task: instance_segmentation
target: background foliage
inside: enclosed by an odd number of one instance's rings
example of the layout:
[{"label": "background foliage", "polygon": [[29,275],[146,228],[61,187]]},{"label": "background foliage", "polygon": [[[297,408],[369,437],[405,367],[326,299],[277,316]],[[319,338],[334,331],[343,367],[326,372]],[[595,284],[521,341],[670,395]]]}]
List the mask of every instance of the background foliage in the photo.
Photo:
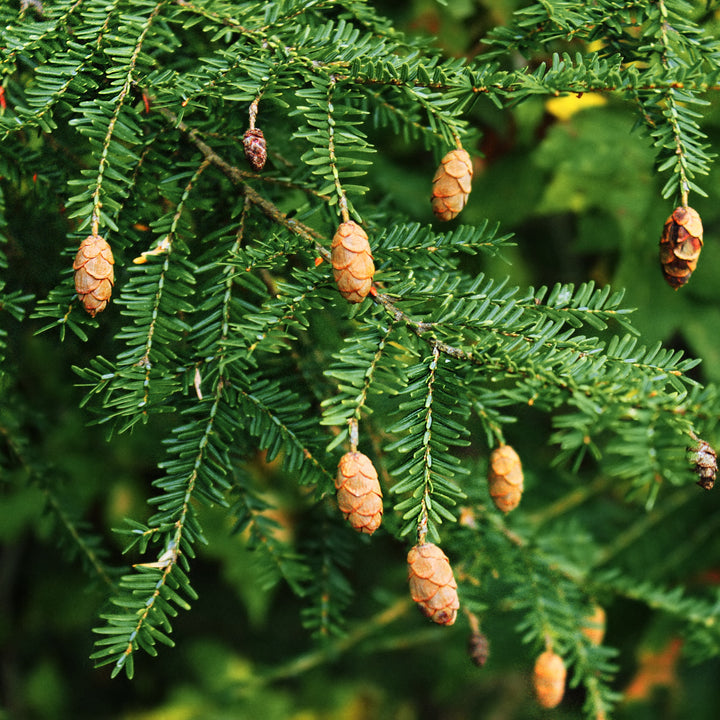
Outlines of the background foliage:
[{"label": "background foliage", "polygon": [[[433,98],[439,130],[402,129],[392,111],[388,68],[363,66],[361,76],[383,78],[374,96],[361,86],[334,91],[316,75],[296,93],[269,90],[284,69],[261,63],[234,68],[237,29],[217,16],[251,25],[259,10],[250,4],[196,3],[207,11],[194,14],[185,4],[137,2],[111,2],[124,21],[107,32],[107,3],[85,3],[75,34],[57,40],[47,26],[68,3],[14,3],[3,7],[2,226],[7,260],[2,315],[4,350],[0,418],[0,625],[2,709],[7,718],[393,718],[538,718],[527,680],[547,617],[565,643],[587,601],[584,586],[609,610],[607,651],[574,662],[587,668],[555,716],[584,717],[595,671],[608,662],[616,668],[601,696],[624,691],[613,718],[713,717],[718,701],[717,495],[697,489],[677,428],[658,424],[658,435],[675,441],[656,447],[641,416],[636,426],[612,415],[585,457],[577,454],[577,415],[547,398],[541,412],[513,400],[513,387],[493,406],[491,386],[462,369],[441,366],[433,376],[435,416],[452,421],[449,439],[465,473],[455,477],[475,515],[457,526],[446,521],[435,529],[461,578],[461,602],[479,613],[493,653],[485,669],[474,668],[465,654],[468,626],[463,615],[451,629],[427,626],[406,597],[405,556],[415,524],[389,509],[412,496],[387,492],[385,528],[366,543],[337,520],[328,491],[357,388],[387,331],[387,318],[367,308],[351,314],[325,275],[313,268],[314,244],[249,211],[237,186],[205,162],[187,134],[170,133],[180,115],[211,147],[244,169],[239,143],[255,91],[264,87],[273,113],[260,103],[259,123],[269,139],[271,180],[249,183],[282,210],[329,238],[337,221],[338,187],[324,151],[329,92],[341,118],[336,151],[348,167],[372,160],[367,177],[342,176],[342,187],[369,227],[382,283],[406,298],[413,314],[441,312],[449,324],[464,316],[450,298],[453,272],[462,270],[504,308],[536,304],[527,288],[591,282],[625,293],[604,298],[599,329],[578,311],[583,334],[607,338],[629,318],[649,351],[660,341],[670,352],[645,358],[705,384],[719,381],[717,254],[717,171],[691,125],[686,155],[707,198],[692,190],[690,203],[703,217],[707,242],[692,281],[677,293],[666,287],[657,265],[657,242],[662,224],[679,199],[676,173],[663,165],[662,118],[643,132],[641,108],[652,115],[651,99],[604,92],[558,95],[532,75],[515,100],[484,98],[456,113],[460,91]],[[607,47],[649,74],[671,72],[650,62],[658,48],[600,17],[597,37],[576,21],[569,3],[433,2],[405,3],[285,3],[278,32],[297,31],[301,6],[338,24],[340,16],[390,42],[405,42],[372,14],[373,6],[391,17],[396,27],[439,42],[448,58],[496,59],[505,69],[553,67],[552,53]],[[181,581],[165,595],[175,649],[158,646],[158,659],[138,652],[133,680],[93,667],[93,628],[111,628],[109,594],[132,601],[132,591],[153,587],[164,566],[131,571],[128,565],[161,559],[191,447],[212,447],[197,487],[210,503],[186,504],[191,518],[179,570],[191,573],[192,591]],[[378,459],[386,490],[412,451],[409,412],[423,413],[427,397],[406,389],[426,385],[432,350],[410,334],[390,336],[360,423],[361,448]],[[452,129],[479,160],[463,226],[436,255],[416,251],[439,238],[427,235],[429,182],[440,154],[452,144]],[[113,302],[96,323],[68,308],[73,296],[69,267],[77,240],[87,234],[95,211],[116,252],[119,273]],[[599,3],[612,19],[669,8],[703,26],[702,50],[681,47],[673,71],[717,86],[708,64],[716,58],[717,11],[713,3]],[[484,479],[488,450],[501,433],[525,461],[527,490],[520,509],[506,521],[489,507]],[[690,387],[693,425],[711,443],[719,406],[713,392]],[[376,46],[335,24],[315,60],[324,63],[340,45],[360,54]],[[718,111],[712,90],[700,121],[710,147],[718,147]],[[515,23],[524,38],[510,54],[485,40]],[[607,83],[611,71],[587,63],[556,82],[580,82],[586,70]],[[173,252],[131,262],[171,232]],[[154,54],[132,54],[134,40],[155,31]],[[103,149],[111,160],[103,169],[102,209],[93,195]],[[142,76],[155,88],[148,113],[134,78]],[[154,306],[137,300],[155,293],[161,276],[166,292]],[[661,380],[663,408],[681,402]],[[407,266],[417,269],[420,286],[402,285]],[[234,378],[232,404],[222,405],[226,377]],[[549,319],[558,294],[538,296]],[[319,170],[311,185],[299,157]],[[288,364],[301,374],[303,391],[298,395]],[[516,552],[514,538],[530,538],[527,551]],[[238,417],[254,418],[247,432],[238,431]],[[240,224],[254,242],[233,239]],[[192,385],[201,368],[202,402]],[[237,71],[235,96],[224,82]],[[555,13],[544,27],[533,14]],[[146,327],[158,328],[151,349]],[[546,42],[532,40],[540,26]]]}]

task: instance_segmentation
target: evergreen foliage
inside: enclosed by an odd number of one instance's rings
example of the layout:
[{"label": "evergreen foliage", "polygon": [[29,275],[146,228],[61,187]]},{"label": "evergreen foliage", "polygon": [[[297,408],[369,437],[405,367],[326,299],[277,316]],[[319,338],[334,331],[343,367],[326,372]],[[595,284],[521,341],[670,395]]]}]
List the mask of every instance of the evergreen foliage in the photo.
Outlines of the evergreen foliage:
[{"label": "evergreen foliage", "polygon": [[[183,640],[172,628],[199,598],[193,576],[221,516],[225,531],[254,553],[256,583],[265,593],[281,586],[298,597],[297,620],[332,653],[349,646],[347,618],[366,594],[387,611],[377,626],[403,612],[404,551],[418,540],[441,544],[456,569],[461,605],[490,628],[507,614],[520,641],[513,646],[526,667],[547,647],[563,656],[586,718],[609,718],[620,698],[616,649],[593,645],[581,632],[595,597],[608,605],[630,599],[669,616],[689,639],[688,654],[699,661],[720,656],[717,594],[693,587],[677,568],[699,553],[712,529],[669,549],[657,527],[700,494],[690,452],[700,439],[716,443],[720,396],[682,349],[641,337],[621,289],[590,278],[533,285],[498,272],[497,260],[522,251],[502,222],[463,216],[446,229],[403,203],[403,186],[382,181],[386,157],[407,158],[429,190],[433,170],[446,151],[462,145],[478,158],[482,134],[477,115],[512,111],[539,98],[602,93],[643,130],[632,138],[653,152],[659,197],[670,202],[641,241],[654,249],[665,217],[676,206],[710,193],[713,156],[703,115],[720,83],[720,46],[711,17],[683,0],[578,4],[555,0],[518,8],[508,24],[491,30],[473,59],[446,59],[433,43],[400,33],[365,0],[280,0],[230,3],[223,0],[50,0],[1,4],[0,241],[9,252],[0,256],[0,465],[7,494],[39,488],[55,529],[109,595],[95,625],[94,663],[133,678],[140,655]],[[32,453],[33,440],[54,418],[22,395],[28,379],[19,355],[26,328],[56,348],[74,374],[70,396],[93,434],[98,474],[112,477],[131,436],[148,438],[142,462],[157,465],[144,487],[148,508],[117,518],[126,567],[109,562],[115,542],[90,523],[90,502],[67,489],[83,479]],[[335,509],[333,479],[340,454],[356,446],[374,459],[385,493],[384,540],[355,537]],[[370,298],[351,307],[333,284],[328,245],[339,223],[352,218],[367,229],[377,269]],[[106,311],[91,319],[77,301],[71,275],[73,252],[87,234],[100,234],[111,244],[117,265],[114,296]],[[489,452],[503,442],[519,448],[528,480],[522,504],[507,518],[491,507],[484,478]],[[388,542],[386,587],[367,587],[354,570],[376,542]],[[263,129],[269,160],[262,173],[249,170],[241,138],[248,126]],[[60,225],[37,245],[22,226],[36,207]],[[22,253],[37,254],[29,281],[17,271]],[[640,541],[645,563],[633,561],[627,549]],[[272,472],[282,477],[285,496],[266,482]]]}]

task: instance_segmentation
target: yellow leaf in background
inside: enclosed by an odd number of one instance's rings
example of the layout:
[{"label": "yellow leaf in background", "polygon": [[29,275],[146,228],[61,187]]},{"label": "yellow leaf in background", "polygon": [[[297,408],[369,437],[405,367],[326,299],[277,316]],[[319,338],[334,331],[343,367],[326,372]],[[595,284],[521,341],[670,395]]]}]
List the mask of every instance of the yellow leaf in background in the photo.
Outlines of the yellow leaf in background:
[{"label": "yellow leaf in background", "polygon": [[643,61],[632,61],[621,64],[625,68],[629,68],[633,67],[641,70],[646,69],[650,67],[650,63]]},{"label": "yellow leaf in background", "polygon": [[584,93],[581,95],[569,95],[548,99],[545,104],[546,110],[560,120],[565,121],[569,120],[573,115],[582,110],[593,107],[601,106],[606,104],[607,100],[605,96],[599,93]]}]

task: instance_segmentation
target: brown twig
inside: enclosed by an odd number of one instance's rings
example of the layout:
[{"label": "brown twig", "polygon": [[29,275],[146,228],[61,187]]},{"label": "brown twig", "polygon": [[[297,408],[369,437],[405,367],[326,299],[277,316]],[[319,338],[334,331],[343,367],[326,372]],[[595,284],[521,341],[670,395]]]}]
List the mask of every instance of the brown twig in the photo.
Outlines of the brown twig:
[{"label": "brown twig", "polygon": [[244,191],[248,200],[262,211],[269,219],[282,225],[295,234],[299,235],[315,245],[315,249],[326,261],[330,262],[330,253],[322,243],[326,238],[310,227],[294,219],[290,218],[272,203],[264,198],[246,182],[255,174],[240,169],[227,162],[210,147],[200,136],[197,130],[191,128],[171,111],[165,108],[160,108],[159,112],[175,126],[187,135],[188,139],[196,146],[209,162],[217,167],[235,184],[243,185]]}]

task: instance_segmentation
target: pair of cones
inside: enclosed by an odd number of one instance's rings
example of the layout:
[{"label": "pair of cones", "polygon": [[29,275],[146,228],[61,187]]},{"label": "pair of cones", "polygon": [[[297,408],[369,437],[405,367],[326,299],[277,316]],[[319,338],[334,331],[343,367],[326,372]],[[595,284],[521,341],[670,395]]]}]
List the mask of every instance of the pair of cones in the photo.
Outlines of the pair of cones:
[{"label": "pair of cones", "polygon": [[[362,227],[353,221],[348,220],[340,225],[332,240],[331,249],[331,259],[334,277],[341,295],[351,303],[359,303],[370,293],[375,268],[367,234]],[[471,189],[473,170],[469,154],[462,147],[448,152],[443,158],[434,176],[431,202],[433,211],[438,218],[445,221],[453,219],[464,207]]]},{"label": "pair of cones", "polygon": [[[438,624],[450,625],[455,622],[459,605],[456,582],[448,559],[439,547],[431,543],[422,543],[412,547],[407,556],[408,576],[411,596],[424,614]],[[382,495],[377,473],[370,459],[362,453],[354,451],[343,454],[340,460],[335,480],[338,505],[345,518],[353,528],[362,533],[371,534],[380,526],[383,512]]]}]

